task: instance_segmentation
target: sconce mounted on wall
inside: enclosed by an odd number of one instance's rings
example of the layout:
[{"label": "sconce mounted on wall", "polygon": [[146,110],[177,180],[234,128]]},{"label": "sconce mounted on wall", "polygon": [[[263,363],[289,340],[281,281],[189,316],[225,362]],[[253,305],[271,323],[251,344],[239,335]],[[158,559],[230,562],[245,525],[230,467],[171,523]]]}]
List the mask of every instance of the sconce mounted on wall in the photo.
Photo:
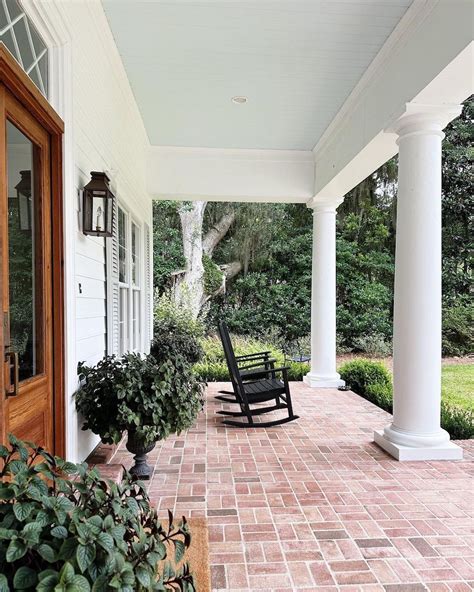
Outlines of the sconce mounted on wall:
[{"label": "sconce mounted on wall", "polygon": [[106,173],[93,171],[91,174],[91,181],[83,188],[83,234],[101,237],[112,237],[113,233],[113,221],[114,203],[115,197],[109,187],[110,180]]}]

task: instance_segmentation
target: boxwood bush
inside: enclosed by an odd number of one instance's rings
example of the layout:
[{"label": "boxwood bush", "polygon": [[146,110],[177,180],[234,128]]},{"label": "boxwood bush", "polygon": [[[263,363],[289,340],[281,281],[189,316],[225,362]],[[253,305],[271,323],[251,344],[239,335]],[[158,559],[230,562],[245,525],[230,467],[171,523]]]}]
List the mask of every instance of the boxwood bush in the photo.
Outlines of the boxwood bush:
[{"label": "boxwood bush", "polygon": [[102,480],[96,470],[89,470],[86,464],[75,465],[53,456],[41,448],[33,445],[29,447],[10,435],[10,447],[0,445],[0,591],[35,590],[39,592],[110,592],[119,590],[123,592],[168,591],[195,592],[193,578],[187,564],[176,571],[166,559],[172,549],[175,562],[180,561],[192,540],[184,517],[175,527],[171,513],[169,517],[169,527],[163,528],[158,520],[156,510],[152,508],[143,485],[127,475],[120,485]]},{"label": "boxwood bush", "polygon": [[[383,409],[391,413],[393,408],[393,391],[391,375],[382,363],[369,360],[358,359],[348,362],[342,365],[339,370],[341,377],[345,381],[347,386],[356,393]],[[452,439],[469,439],[474,438],[474,411],[460,408],[442,401],[441,408],[441,425],[450,435]]]}]

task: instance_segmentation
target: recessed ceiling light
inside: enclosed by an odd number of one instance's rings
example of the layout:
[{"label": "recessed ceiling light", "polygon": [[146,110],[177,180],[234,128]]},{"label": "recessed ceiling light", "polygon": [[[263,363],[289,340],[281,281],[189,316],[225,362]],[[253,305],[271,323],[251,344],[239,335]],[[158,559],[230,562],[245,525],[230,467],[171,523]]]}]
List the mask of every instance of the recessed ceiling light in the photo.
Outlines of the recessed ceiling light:
[{"label": "recessed ceiling light", "polygon": [[232,102],[236,104],[243,104],[247,103],[248,99],[246,96],[235,96],[232,98]]}]

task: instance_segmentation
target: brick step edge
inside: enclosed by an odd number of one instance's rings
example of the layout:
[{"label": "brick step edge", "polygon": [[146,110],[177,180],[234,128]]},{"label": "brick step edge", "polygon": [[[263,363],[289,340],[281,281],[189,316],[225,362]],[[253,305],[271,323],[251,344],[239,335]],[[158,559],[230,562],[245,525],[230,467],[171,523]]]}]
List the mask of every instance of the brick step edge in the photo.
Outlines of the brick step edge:
[{"label": "brick step edge", "polygon": [[93,465],[94,467],[100,474],[103,479],[107,479],[119,484],[122,482],[124,473],[124,467],[119,464],[100,464]]}]

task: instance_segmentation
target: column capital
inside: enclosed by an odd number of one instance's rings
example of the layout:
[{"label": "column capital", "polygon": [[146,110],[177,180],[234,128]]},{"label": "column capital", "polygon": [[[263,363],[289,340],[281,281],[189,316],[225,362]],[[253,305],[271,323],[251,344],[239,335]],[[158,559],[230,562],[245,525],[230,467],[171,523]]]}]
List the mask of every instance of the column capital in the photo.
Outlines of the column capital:
[{"label": "column capital", "polygon": [[404,137],[412,135],[419,135],[430,134],[437,135],[444,139],[443,130],[449,122],[459,116],[462,110],[462,105],[458,104],[427,104],[407,102],[402,112],[398,114],[391,124],[387,127],[385,131],[391,133],[395,133],[399,136],[399,140]]},{"label": "column capital", "polygon": [[335,198],[336,197],[328,197],[314,196],[307,201],[306,204],[307,207],[315,211],[320,212],[335,213],[336,209],[344,200],[344,196]]}]

